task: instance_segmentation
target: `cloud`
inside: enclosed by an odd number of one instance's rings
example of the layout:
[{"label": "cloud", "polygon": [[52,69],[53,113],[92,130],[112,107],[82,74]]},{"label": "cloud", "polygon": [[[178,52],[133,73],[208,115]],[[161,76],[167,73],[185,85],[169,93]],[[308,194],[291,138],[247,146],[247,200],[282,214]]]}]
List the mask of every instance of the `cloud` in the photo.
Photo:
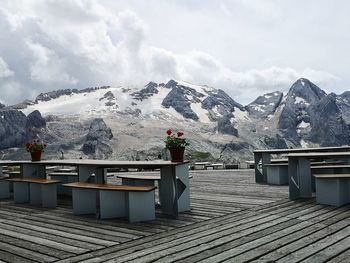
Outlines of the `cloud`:
[{"label": "cloud", "polygon": [[15,75],[14,72],[9,69],[7,64],[0,56],[0,78],[5,78],[10,77]]},{"label": "cloud", "polygon": [[[24,99],[32,98],[40,93],[62,88],[84,88],[92,86],[113,85],[144,85],[150,81],[164,82],[171,78],[179,79],[198,84],[203,84],[223,89],[239,101],[253,99],[258,93],[276,90],[287,90],[297,78],[308,77],[322,87],[323,84],[332,85],[338,78],[329,73],[308,68],[298,71],[289,67],[271,67],[241,71],[236,71],[226,65],[207,52],[192,48],[185,51],[174,51],[150,43],[150,28],[135,12],[125,9],[116,11],[93,0],[67,0],[55,1],[37,0],[17,2],[4,0],[0,9],[0,29],[2,33],[0,41],[6,39],[0,47],[0,85],[5,97],[0,97],[1,100],[9,104],[18,102]],[[224,5],[220,7],[226,15],[230,17],[230,9]]]}]

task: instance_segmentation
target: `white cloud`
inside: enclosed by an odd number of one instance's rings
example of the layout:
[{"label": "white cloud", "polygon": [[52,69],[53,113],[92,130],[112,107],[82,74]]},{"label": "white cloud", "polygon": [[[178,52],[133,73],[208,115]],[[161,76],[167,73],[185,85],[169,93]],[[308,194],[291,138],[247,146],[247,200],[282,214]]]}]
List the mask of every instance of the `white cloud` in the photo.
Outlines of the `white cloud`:
[{"label": "white cloud", "polygon": [[0,56],[0,78],[3,78],[10,77],[15,75],[14,72],[9,69],[7,64]]},{"label": "white cloud", "polygon": [[[205,45],[195,48],[195,37],[182,34],[187,28],[198,26],[194,23],[209,21],[202,27],[197,27],[199,32],[206,34],[203,38],[218,42],[215,29],[211,31],[214,19],[209,14],[217,9],[228,19],[237,17],[237,12],[229,1],[221,1],[217,8],[208,1],[200,11],[207,15],[208,19],[195,8],[194,3],[188,6],[188,10],[183,9],[179,10],[175,3],[169,4],[171,8],[167,10],[165,2],[156,6],[167,11],[149,9],[142,4],[130,1],[130,9],[124,7],[126,2],[105,2],[90,0],[73,0],[49,1],[43,0],[21,1],[4,0],[0,9],[0,28],[5,41],[0,47],[0,84],[2,90],[9,89],[5,98],[0,97],[8,103],[14,103],[43,92],[61,88],[81,88],[104,85],[143,85],[150,81],[164,82],[171,78],[180,79],[197,84],[204,84],[223,89],[240,102],[246,103],[265,92],[288,89],[297,78],[306,77],[320,86],[331,87],[339,79],[332,74],[307,67],[298,67],[269,65],[264,67],[253,64],[249,67],[257,69],[236,70],[232,68],[235,58],[231,59],[230,67],[215,55],[221,47],[213,46],[210,40],[205,42],[209,47],[213,47],[212,52]],[[159,40],[170,35],[174,37],[175,45],[187,47],[178,50],[170,47],[164,47]],[[170,22],[178,24],[178,28],[183,31],[172,34],[161,24]],[[182,16],[184,12],[187,18],[193,16],[193,23],[184,24],[175,14]],[[269,14],[276,11],[271,2],[263,13]],[[282,16],[276,15],[263,22],[267,24]],[[140,18],[152,16],[149,24]],[[153,32],[154,28],[160,29],[156,37]],[[245,12],[251,7],[241,4]],[[239,57],[239,50],[232,53]],[[244,32],[239,31],[240,36],[242,40]],[[153,25],[156,20],[160,28]],[[220,17],[218,24],[224,23]],[[145,9],[140,11],[134,6]],[[226,57],[232,57],[229,51]],[[9,92],[16,89],[21,92]],[[191,16],[185,12],[191,12]],[[268,61],[265,57],[262,61]],[[235,41],[239,40],[236,35]]]},{"label": "white cloud", "polygon": [[42,82],[52,84],[56,82],[60,82],[64,84],[76,84],[77,80],[69,76],[69,74],[65,72],[64,67],[65,69],[65,62],[56,55],[55,52],[45,47],[40,44],[27,41],[26,43],[33,55],[33,60],[29,68],[30,76],[33,81]]}]

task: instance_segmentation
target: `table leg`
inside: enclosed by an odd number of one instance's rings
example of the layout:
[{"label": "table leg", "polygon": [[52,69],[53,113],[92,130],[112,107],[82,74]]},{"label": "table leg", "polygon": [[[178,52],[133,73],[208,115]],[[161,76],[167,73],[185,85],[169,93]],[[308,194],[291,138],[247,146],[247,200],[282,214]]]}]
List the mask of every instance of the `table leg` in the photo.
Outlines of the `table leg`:
[{"label": "table leg", "polygon": [[312,198],[312,187],[311,172],[310,163],[309,159],[300,157],[288,157],[288,164],[289,186],[289,196],[290,200],[294,200],[300,198]]},{"label": "table leg", "polygon": [[254,153],[254,159],[255,175],[255,179],[256,183],[263,182],[263,175],[259,168],[259,163],[262,158],[262,154],[260,153]]},{"label": "table leg", "polygon": [[288,166],[289,186],[289,196],[290,200],[294,200],[299,198],[300,197],[299,184],[300,184],[299,181],[300,176],[298,172],[298,165],[297,158],[291,157],[289,157],[288,160]]},{"label": "table leg", "polygon": [[44,165],[36,164],[22,164],[20,168],[22,177],[25,178],[35,178],[44,179],[46,178],[45,167]]},{"label": "table leg", "polygon": [[97,170],[95,166],[89,165],[84,165],[82,164],[77,166],[78,170],[77,168],[78,172],[78,181],[81,182],[90,182],[88,181],[92,179],[90,179],[92,174],[95,174],[96,177],[96,170]]},{"label": "table leg", "polygon": [[[265,182],[267,182],[267,168],[264,166],[267,164],[271,163],[271,154],[269,153],[254,153],[255,174],[255,177],[256,183]],[[261,159],[261,171],[259,168],[259,163]]]},{"label": "table leg", "polygon": [[303,198],[311,198],[312,196],[312,189],[311,170],[310,163],[309,159],[305,158],[299,158],[298,164],[300,176],[299,178],[300,180],[299,191],[300,189],[300,197]]},{"label": "table leg", "polygon": [[161,175],[160,186],[162,190],[161,189],[160,197],[160,201],[162,205],[162,213],[169,215],[170,215],[176,218],[178,215],[178,199],[177,194],[176,173],[176,167],[165,167],[161,168]]},{"label": "table leg", "polygon": [[188,164],[184,164],[186,165],[182,165],[176,166],[177,187],[178,205],[178,210],[179,212],[190,211],[190,195],[189,174]]}]

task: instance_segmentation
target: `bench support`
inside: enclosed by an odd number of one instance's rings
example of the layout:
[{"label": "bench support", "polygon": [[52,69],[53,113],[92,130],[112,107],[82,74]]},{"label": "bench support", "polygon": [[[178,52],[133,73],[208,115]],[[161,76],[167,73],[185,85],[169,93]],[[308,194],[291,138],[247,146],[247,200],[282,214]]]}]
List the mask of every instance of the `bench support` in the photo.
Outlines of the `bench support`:
[{"label": "bench support", "polygon": [[19,203],[25,203],[29,202],[29,183],[17,182],[13,182],[14,198],[14,202]]},{"label": "bench support", "polygon": [[77,215],[84,214],[95,214],[96,212],[96,190],[92,189],[84,189],[74,188],[72,189],[73,209],[73,213]]},{"label": "bench support", "polygon": [[154,191],[149,191],[151,192],[128,192],[128,203],[127,201],[128,209],[127,207],[128,213],[128,218],[129,222],[135,222],[153,220],[155,219],[155,207],[154,202],[155,196]]},{"label": "bench support", "polygon": [[288,184],[289,180],[288,175],[288,165],[278,165],[274,166],[268,166],[266,167],[267,171],[267,183],[269,184],[280,185],[284,185]]},{"label": "bench support", "polygon": [[124,191],[115,191],[99,190],[100,202],[100,218],[103,219],[121,217],[125,217],[127,216],[126,209],[126,195]]},{"label": "bench support", "polygon": [[9,198],[10,196],[10,186],[9,182],[4,180],[0,180],[0,199],[2,199]]},{"label": "bench support", "polygon": [[324,178],[320,179],[316,178],[316,202],[320,204],[330,205],[335,206],[341,206],[349,202],[349,179],[345,178]]},{"label": "bench support", "polygon": [[161,169],[161,179],[159,183],[159,195],[161,206],[162,212],[165,214],[172,215],[175,210],[177,215],[178,212],[190,211],[190,200],[189,173],[187,164],[182,165],[178,165],[174,167],[167,167]]}]

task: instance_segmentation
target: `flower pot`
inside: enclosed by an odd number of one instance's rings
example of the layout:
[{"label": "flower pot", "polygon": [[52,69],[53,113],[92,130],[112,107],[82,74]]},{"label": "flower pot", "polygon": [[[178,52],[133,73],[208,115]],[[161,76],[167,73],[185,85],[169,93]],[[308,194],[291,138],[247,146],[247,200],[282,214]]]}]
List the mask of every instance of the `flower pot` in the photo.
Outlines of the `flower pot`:
[{"label": "flower pot", "polygon": [[41,160],[41,156],[42,152],[41,151],[37,151],[35,152],[31,152],[31,160],[34,161],[39,161]]},{"label": "flower pot", "polygon": [[185,147],[180,147],[176,148],[173,148],[169,149],[171,157],[171,161],[174,162],[183,162],[184,158],[184,153]]}]

